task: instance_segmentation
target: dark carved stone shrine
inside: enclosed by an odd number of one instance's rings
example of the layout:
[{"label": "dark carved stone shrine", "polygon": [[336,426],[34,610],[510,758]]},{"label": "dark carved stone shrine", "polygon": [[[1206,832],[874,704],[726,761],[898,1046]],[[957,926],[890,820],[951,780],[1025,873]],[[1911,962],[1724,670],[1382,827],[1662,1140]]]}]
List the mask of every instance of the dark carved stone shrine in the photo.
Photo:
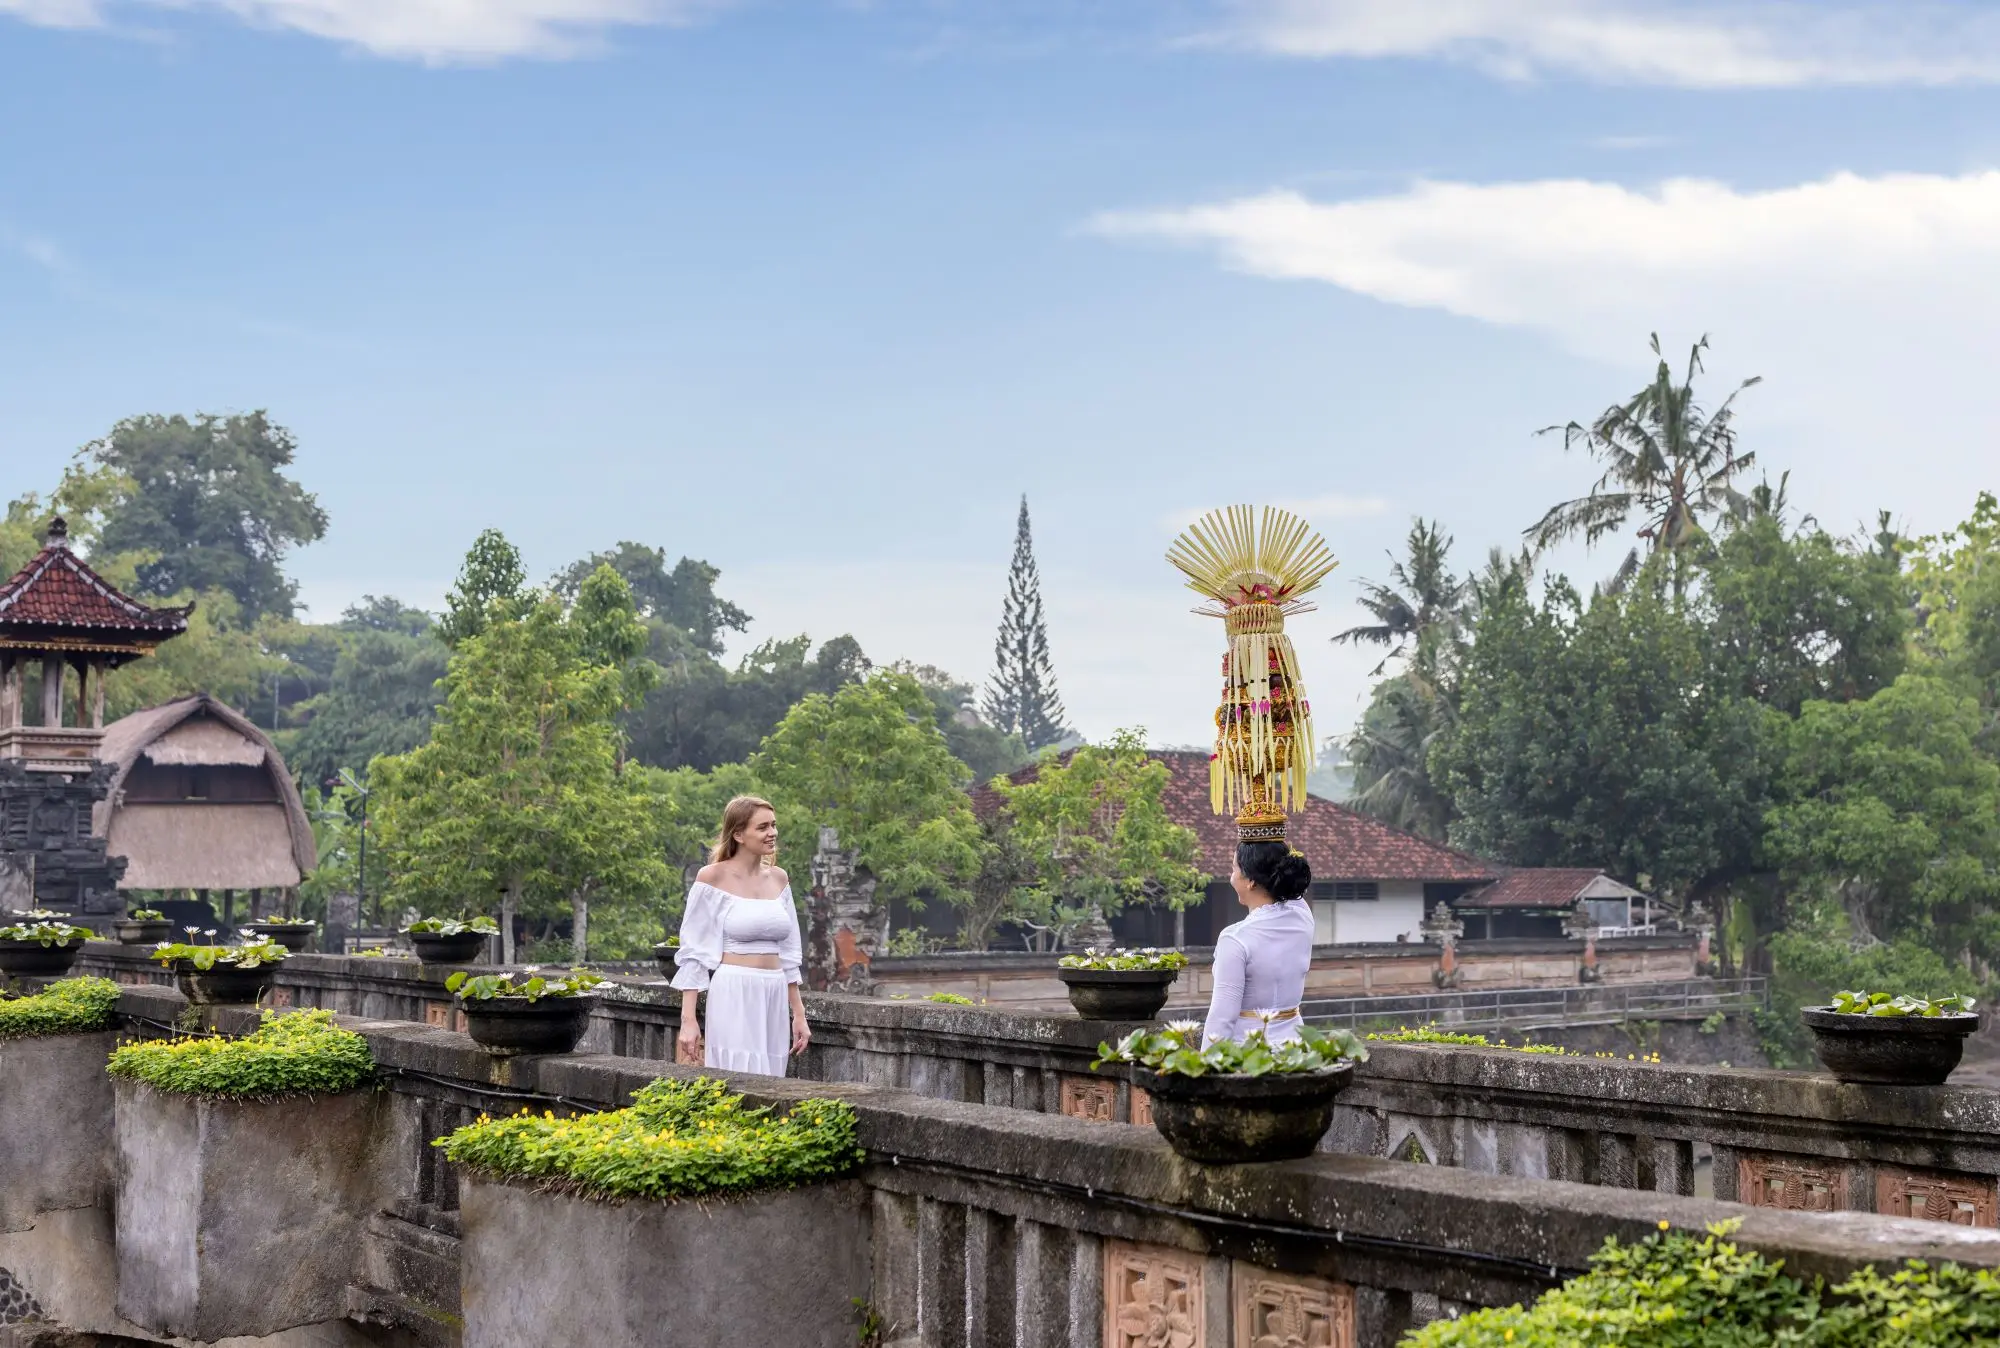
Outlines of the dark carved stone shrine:
[{"label": "dark carved stone shrine", "polygon": [[[96,760],[104,729],[104,679],[111,670],[152,653],[159,644],[185,631],[189,608],[153,608],[125,596],[74,554],[69,545],[66,523],[58,517],[50,525],[44,549],[0,587],[0,909],[47,908],[83,917],[115,914],[122,908],[116,885],[125,861],[107,855],[106,839],[92,835],[92,810],[108,794],[114,768]],[[30,682],[38,683],[37,716],[31,718]]]}]

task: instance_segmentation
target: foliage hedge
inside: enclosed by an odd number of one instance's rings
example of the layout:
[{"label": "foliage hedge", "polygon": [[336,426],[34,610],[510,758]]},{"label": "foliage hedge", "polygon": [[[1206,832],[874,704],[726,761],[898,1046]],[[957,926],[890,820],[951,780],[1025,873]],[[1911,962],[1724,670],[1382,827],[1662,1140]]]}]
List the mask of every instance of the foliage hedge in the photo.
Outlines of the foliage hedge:
[{"label": "foliage hedge", "polygon": [[36,995],[0,1001],[0,1039],[6,1039],[96,1032],[114,1028],[119,994],[118,985],[104,978],[82,977],[55,982]]},{"label": "foliage hedge", "polygon": [[165,1091],[213,1097],[270,1099],[284,1096],[341,1093],[370,1084],[375,1067],[365,1038],[335,1026],[332,1012],[317,1010],[283,1014],[265,1011],[259,1030],[242,1038],[207,1037],[139,1042],[121,1046],[111,1054],[108,1070],[114,1075],[136,1080]]},{"label": "foliage hedge", "polygon": [[746,1108],[744,1099],[710,1077],[687,1080],[657,1080],[636,1091],[628,1108],[573,1118],[558,1118],[551,1112],[481,1119],[433,1142],[450,1160],[494,1176],[532,1180],[549,1189],[597,1197],[666,1199],[790,1188],[847,1174],[861,1162],[853,1111],[844,1103],[813,1099],[798,1102],[787,1114],[775,1117],[768,1108]]},{"label": "foliage hedge", "polygon": [[1913,1261],[1890,1274],[1868,1267],[1830,1289],[1786,1276],[1781,1263],[1727,1241],[1734,1224],[1726,1222],[1701,1235],[1673,1231],[1629,1245],[1611,1239],[1592,1260],[1591,1271],[1540,1297],[1532,1306],[1480,1310],[1456,1320],[1436,1322],[1405,1337],[1403,1348],[1777,1348],[1968,1348],[2000,1342],[2000,1278],[1990,1271]]}]

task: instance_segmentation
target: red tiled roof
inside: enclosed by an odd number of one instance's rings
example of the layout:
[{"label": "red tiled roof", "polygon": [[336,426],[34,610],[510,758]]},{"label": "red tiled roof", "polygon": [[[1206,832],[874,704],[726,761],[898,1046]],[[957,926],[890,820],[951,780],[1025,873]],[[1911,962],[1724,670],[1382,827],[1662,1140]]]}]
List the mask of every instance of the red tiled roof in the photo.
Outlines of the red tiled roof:
[{"label": "red tiled roof", "polygon": [[1521,868],[1510,872],[1488,887],[1454,901],[1455,908],[1532,908],[1551,909],[1571,907],[1586,887],[1606,873],[1601,869],[1583,868]]},{"label": "red tiled roof", "polygon": [[53,542],[0,587],[0,627],[71,628],[118,631],[162,639],[185,631],[188,608],[153,608],[133,600],[109,584],[61,542]]},{"label": "red tiled roof", "polygon": [[[1316,880],[1482,881],[1498,877],[1502,868],[1394,828],[1328,800],[1310,796],[1306,806],[1289,817],[1287,842],[1307,855]],[[1195,832],[1199,841],[1198,863],[1211,877],[1222,878],[1230,874],[1237,839],[1234,820],[1211,811],[1208,754],[1200,751],[1154,751],[1151,756],[1169,766],[1170,775],[1163,799],[1171,819]],[[999,807],[997,795],[983,785],[972,790],[974,809],[983,815]],[[1031,780],[1036,770],[1032,766],[1013,774],[1012,781]]]}]

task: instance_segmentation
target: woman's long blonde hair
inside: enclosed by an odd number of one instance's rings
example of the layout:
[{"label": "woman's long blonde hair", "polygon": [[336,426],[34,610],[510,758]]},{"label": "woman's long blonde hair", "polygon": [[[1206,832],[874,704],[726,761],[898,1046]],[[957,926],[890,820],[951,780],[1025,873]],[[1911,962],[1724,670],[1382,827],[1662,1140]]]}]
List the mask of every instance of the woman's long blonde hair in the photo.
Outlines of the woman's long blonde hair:
[{"label": "woman's long blonde hair", "polygon": [[739,795],[728,802],[724,812],[718,838],[711,852],[710,863],[720,863],[730,859],[741,849],[735,835],[748,827],[756,812],[761,809],[776,810],[766,799],[751,795]]}]

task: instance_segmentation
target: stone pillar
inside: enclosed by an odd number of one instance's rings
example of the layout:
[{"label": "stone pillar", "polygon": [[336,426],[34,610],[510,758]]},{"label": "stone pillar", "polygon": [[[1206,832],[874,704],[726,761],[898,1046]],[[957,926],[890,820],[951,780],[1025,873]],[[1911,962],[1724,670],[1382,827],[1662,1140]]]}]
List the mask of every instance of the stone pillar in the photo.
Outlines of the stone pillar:
[{"label": "stone pillar", "polygon": [[0,730],[18,727],[22,722],[22,698],[25,667],[20,659],[0,653]]},{"label": "stone pillar", "polygon": [[61,727],[62,707],[61,703],[64,679],[65,662],[58,656],[44,657],[42,692],[42,726],[47,727]]},{"label": "stone pillar", "polygon": [[1455,989],[1460,981],[1455,949],[1456,942],[1464,933],[1463,923],[1458,921],[1447,903],[1442,900],[1435,904],[1430,914],[1421,924],[1420,931],[1426,943],[1438,945],[1440,949],[1439,963],[1433,972],[1433,983],[1441,989]]},{"label": "stone pillar", "polygon": [[854,852],[840,850],[836,830],[822,827],[811,867],[812,886],[808,902],[808,932],[805,979],[809,989],[872,994],[875,986],[869,973],[872,959],[887,943],[888,909],[876,903],[877,880],[858,864]]}]

